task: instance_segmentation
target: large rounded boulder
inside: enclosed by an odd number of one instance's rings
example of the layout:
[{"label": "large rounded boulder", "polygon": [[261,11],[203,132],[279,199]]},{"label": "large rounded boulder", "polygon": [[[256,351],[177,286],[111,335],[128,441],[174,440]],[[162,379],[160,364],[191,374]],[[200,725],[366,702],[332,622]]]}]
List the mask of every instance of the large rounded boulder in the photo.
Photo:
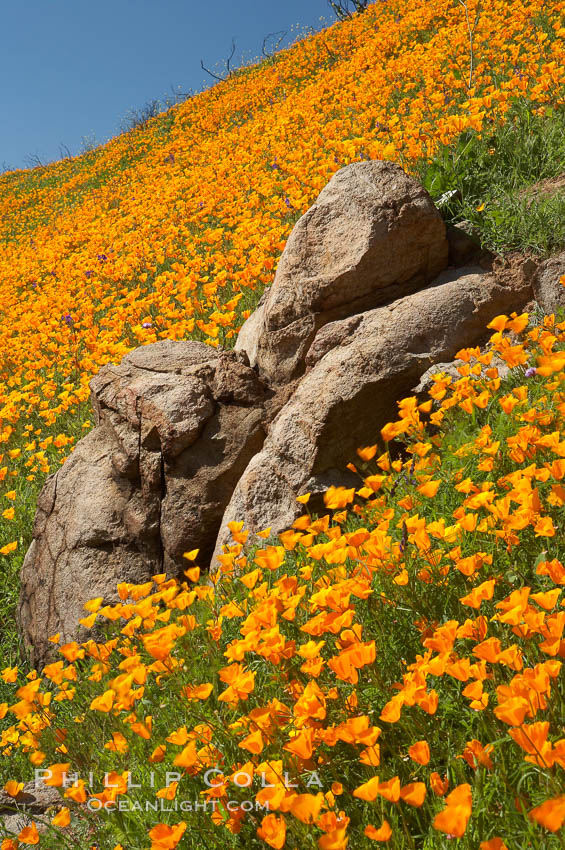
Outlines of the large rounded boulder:
[{"label": "large rounded boulder", "polygon": [[384,160],[352,164],[338,171],[322,191],[313,206],[299,219],[288,240],[277,269],[274,281],[263,302],[244,326],[236,344],[236,349],[246,351],[251,362],[271,385],[281,385],[303,374],[307,352],[318,330],[325,324],[391,301],[422,288],[447,267],[448,247],[444,222],[426,190],[396,164]]}]

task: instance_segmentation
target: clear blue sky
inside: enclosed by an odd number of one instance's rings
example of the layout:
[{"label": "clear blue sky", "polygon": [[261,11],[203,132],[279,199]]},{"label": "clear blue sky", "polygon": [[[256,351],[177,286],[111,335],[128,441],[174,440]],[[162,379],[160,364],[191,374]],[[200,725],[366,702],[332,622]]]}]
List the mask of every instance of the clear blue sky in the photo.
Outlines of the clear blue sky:
[{"label": "clear blue sky", "polygon": [[60,157],[60,144],[67,145],[73,155],[80,152],[84,139],[102,142],[119,132],[121,121],[129,109],[142,107],[147,101],[170,94],[171,85],[185,90],[200,90],[212,82],[199,66],[201,57],[210,69],[229,54],[232,35],[236,42],[235,65],[260,54],[264,36],[273,31],[289,30],[289,37],[297,35],[297,26],[321,28],[320,16],[330,23],[334,20],[327,0],[159,0],[7,0],[1,4],[0,27],[0,169],[26,167],[26,157],[33,153],[46,162]]}]

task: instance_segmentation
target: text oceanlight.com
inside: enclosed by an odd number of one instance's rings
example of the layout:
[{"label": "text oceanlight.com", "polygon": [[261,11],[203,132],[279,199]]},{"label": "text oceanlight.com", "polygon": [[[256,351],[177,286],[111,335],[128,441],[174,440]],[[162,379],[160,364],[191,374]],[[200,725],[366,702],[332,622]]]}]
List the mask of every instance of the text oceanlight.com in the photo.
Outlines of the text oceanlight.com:
[{"label": "text oceanlight.com", "polygon": [[156,798],[149,800],[140,801],[127,799],[102,801],[96,798],[90,798],[85,805],[91,811],[139,811],[164,813],[165,812],[206,812],[211,813],[224,810],[232,811],[241,810],[246,812],[255,811],[269,811],[269,801],[263,803],[253,800],[196,800],[168,801]]}]

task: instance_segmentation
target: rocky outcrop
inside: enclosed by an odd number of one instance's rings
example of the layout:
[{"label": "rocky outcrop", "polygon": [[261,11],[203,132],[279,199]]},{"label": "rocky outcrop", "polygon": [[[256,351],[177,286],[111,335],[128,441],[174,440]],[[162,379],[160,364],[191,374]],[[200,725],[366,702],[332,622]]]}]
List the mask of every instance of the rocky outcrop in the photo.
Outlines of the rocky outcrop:
[{"label": "rocky outcrop", "polygon": [[[215,562],[230,538],[227,522],[243,519],[245,527],[254,533],[270,526],[274,534],[288,527],[303,510],[295,497],[305,492],[322,493],[354,456],[356,447],[377,440],[380,428],[394,416],[396,400],[410,393],[420,377],[431,364],[451,359],[460,348],[475,344],[485,335],[485,326],[494,315],[520,309],[530,297],[531,287],[527,281],[505,285],[504,279],[477,269],[462,269],[455,273],[445,273],[423,291],[396,301],[388,306],[368,311],[347,319],[325,325],[312,342],[306,360],[309,370],[271,425],[261,452],[251,460],[236,488],[225,514],[215,553]],[[355,478],[349,486],[359,483]]]},{"label": "rocky outcrop", "polygon": [[[223,545],[230,542],[227,521],[241,519],[252,532],[271,526],[277,532],[291,523],[299,511],[295,496],[307,491],[320,495],[330,484],[354,484],[343,470],[358,446],[374,440],[381,426],[396,415],[396,400],[409,393],[429,366],[451,359],[459,348],[479,343],[492,316],[520,308],[531,298],[531,279],[536,266],[516,264],[485,271],[491,261],[462,230],[446,234],[442,219],[422,187],[391,162],[358,163],[337,173],[290,235],[273,284],[239,334],[235,352],[218,351],[199,343],[163,341],[130,352],[119,365],[105,366],[91,383],[96,426],[46,485],[39,499],[33,541],[23,564],[20,616],[24,638],[33,647],[35,664],[44,663],[52,649],[47,637],[61,631],[63,640],[73,639],[84,602],[99,595],[111,601],[118,581],[143,582],[156,573],[182,574],[185,550],[200,549],[199,565],[217,564]],[[480,266],[446,270],[448,251],[452,262],[480,262]]]},{"label": "rocky outcrop", "polygon": [[565,285],[560,282],[561,278],[565,276],[565,251],[547,259],[541,263],[534,278],[533,289],[535,299],[546,313],[552,313],[565,306]]},{"label": "rocky outcrop", "polygon": [[48,813],[53,814],[62,807],[62,801],[58,788],[47,786],[39,782],[30,782],[25,784],[15,798],[7,794],[4,790],[0,789],[0,818],[6,831],[17,835],[24,827],[29,825],[35,817],[37,830],[40,834],[46,831],[47,827],[42,821],[42,817]]},{"label": "rocky outcrop", "polygon": [[422,288],[447,267],[448,244],[443,220],[425,189],[394,163],[376,161],[353,164],[337,172],[320,194],[316,202],[297,223],[289,238],[278,266],[273,284],[263,302],[244,326],[236,344],[236,350],[245,350],[251,362],[271,385],[281,385],[303,374],[307,352],[318,330],[325,324],[385,303]]},{"label": "rocky outcrop", "polygon": [[118,581],[141,582],[162,571],[177,575],[187,566],[182,553],[199,547],[204,558],[210,558],[223,512],[237,482],[252,456],[260,450],[265,435],[262,422],[265,387],[239,354],[216,351],[198,342],[164,341],[132,351],[118,366],[105,366],[90,384],[97,425],[77,446],[62,468],[49,479],[40,496],[34,529],[34,539],[23,564],[20,619],[26,641],[33,646],[35,663],[44,661],[51,647],[46,638],[60,630],[63,640],[73,639],[84,602],[94,597],[114,598]]}]

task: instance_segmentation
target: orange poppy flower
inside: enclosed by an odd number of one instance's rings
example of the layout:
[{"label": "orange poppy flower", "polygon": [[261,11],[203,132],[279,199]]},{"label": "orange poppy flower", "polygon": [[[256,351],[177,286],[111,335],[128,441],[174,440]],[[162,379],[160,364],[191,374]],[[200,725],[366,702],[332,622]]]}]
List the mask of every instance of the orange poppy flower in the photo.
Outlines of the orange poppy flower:
[{"label": "orange poppy flower", "polygon": [[32,822],[31,825],[27,826],[20,831],[18,838],[21,843],[31,845],[35,845],[39,843],[39,836],[38,831],[36,827],[35,822]]},{"label": "orange poppy flower", "polygon": [[462,837],[465,833],[472,810],[472,801],[471,788],[469,784],[463,784],[458,786],[450,793],[446,799],[446,805],[445,809],[436,815],[433,824],[435,828],[457,838]]},{"label": "orange poppy flower", "polygon": [[258,837],[265,841],[268,845],[276,850],[281,850],[285,843],[286,837],[286,823],[283,816],[277,817],[274,813],[266,815],[262,820],[260,826],[257,830]]},{"label": "orange poppy flower", "polygon": [[442,780],[441,776],[434,769],[434,772],[430,774],[430,787],[436,796],[442,797],[446,794],[449,787],[449,781],[446,774]]},{"label": "orange poppy flower", "polygon": [[558,832],[565,821],[565,795],[548,800],[531,810],[528,814],[529,819],[534,821],[545,828],[552,832]]},{"label": "orange poppy flower", "polygon": [[426,797],[426,785],[422,782],[414,782],[402,787],[400,791],[400,798],[406,803],[415,807],[420,807],[423,803]]},{"label": "orange poppy flower", "polygon": [[408,751],[412,760],[421,765],[427,765],[430,760],[430,749],[427,741],[423,740],[417,742],[409,747]]},{"label": "orange poppy flower", "polygon": [[368,825],[364,830],[364,834],[371,839],[378,842],[388,842],[392,835],[392,830],[388,821],[383,819],[383,822],[378,829],[372,825]]},{"label": "orange poppy flower", "polygon": [[70,822],[70,810],[66,807],[62,807],[51,820],[52,825],[64,828],[68,826]]},{"label": "orange poppy flower", "polygon": [[512,726],[520,726],[523,722],[525,717],[530,711],[530,705],[528,701],[522,697],[512,697],[507,699],[494,709],[494,713],[498,719]]},{"label": "orange poppy flower", "polygon": [[186,822],[181,822],[173,827],[163,823],[158,824],[149,831],[149,836],[152,842],[150,850],[174,850],[179,843],[186,829]]}]

